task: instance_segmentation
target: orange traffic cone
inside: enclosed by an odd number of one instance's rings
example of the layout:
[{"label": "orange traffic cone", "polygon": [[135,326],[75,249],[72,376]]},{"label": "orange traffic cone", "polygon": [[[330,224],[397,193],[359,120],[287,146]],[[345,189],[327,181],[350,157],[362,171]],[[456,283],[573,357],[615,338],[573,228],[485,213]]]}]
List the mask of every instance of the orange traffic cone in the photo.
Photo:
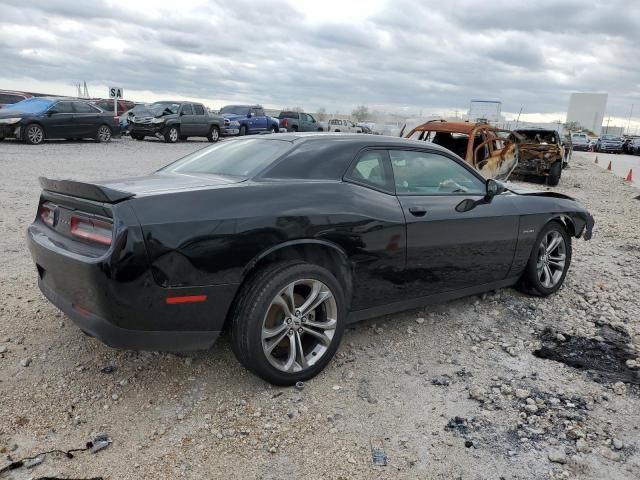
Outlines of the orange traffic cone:
[{"label": "orange traffic cone", "polygon": [[630,169],[625,179],[626,181],[631,182],[633,181],[632,174],[632,169]]},{"label": "orange traffic cone", "polygon": [[608,165],[607,170],[611,171],[612,169],[612,162],[610,161]]},{"label": "orange traffic cone", "polygon": [[598,164],[598,156],[595,157],[595,162],[593,163]]}]

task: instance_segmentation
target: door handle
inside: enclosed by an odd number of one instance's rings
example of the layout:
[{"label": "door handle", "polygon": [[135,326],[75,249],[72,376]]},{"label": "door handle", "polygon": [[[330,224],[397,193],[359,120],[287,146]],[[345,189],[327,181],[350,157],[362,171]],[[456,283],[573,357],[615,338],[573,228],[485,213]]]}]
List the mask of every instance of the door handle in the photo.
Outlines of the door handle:
[{"label": "door handle", "polygon": [[408,209],[411,214],[417,217],[421,217],[425,215],[427,212],[426,208],[421,206],[412,206],[408,208]]}]

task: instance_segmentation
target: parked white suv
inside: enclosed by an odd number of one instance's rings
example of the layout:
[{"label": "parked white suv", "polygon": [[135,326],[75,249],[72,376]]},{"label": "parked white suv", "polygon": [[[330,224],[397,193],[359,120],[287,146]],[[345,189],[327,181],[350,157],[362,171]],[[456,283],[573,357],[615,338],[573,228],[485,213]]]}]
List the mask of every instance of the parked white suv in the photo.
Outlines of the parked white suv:
[{"label": "parked white suv", "polygon": [[362,133],[362,128],[357,126],[349,120],[331,119],[328,123],[328,131],[331,132],[359,133]]}]

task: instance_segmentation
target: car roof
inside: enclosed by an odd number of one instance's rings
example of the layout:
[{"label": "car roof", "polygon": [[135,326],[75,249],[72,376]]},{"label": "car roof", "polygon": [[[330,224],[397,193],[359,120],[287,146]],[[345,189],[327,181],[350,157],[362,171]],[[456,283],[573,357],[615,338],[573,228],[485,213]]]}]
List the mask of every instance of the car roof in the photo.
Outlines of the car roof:
[{"label": "car roof", "polygon": [[479,123],[460,121],[433,120],[424,123],[414,128],[414,131],[428,131],[448,133],[460,133],[470,135],[477,128],[485,128],[494,129],[491,125],[483,123]]},{"label": "car roof", "polygon": [[428,148],[432,150],[445,152],[451,155],[451,151],[434,143],[394,136],[361,134],[355,133],[327,132],[285,132],[287,133],[269,134],[265,134],[248,138],[257,138],[271,140],[276,140],[292,142],[296,145],[309,142],[336,143],[360,145],[364,147],[369,145],[374,146],[396,146],[414,148]]}]

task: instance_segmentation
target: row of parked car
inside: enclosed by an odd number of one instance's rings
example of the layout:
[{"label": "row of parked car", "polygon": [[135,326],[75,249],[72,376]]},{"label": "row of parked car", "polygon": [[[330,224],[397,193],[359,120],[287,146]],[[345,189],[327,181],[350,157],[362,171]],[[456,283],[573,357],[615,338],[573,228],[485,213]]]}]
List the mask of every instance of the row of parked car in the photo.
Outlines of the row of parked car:
[{"label": "row of parked car", "polygon": [[261,105],[231,105],[223,107],[219,112],[211,112],[202,103],[178,101],[161,101],[150,104],[139,104],[126,100],[118,99],[115,105],[113,99],[84,99],[44,96],[22,92],[0,91],[0,140],[13,137],[31,144],[38,144],[47,139],[65,139],[92,138],[99,142],[106,142],[123,133],[139,141],[151,136],[172,143],[192,137],[205,137],[214,143],[222,136],[245,135],[272,132],[292,131],[296,132],[321,131],[356,133],[375,133],[365,126],[358,126],[348,120],[332,119],[325,125],[310,114],[296,111],[282,111],[278,117],[268,116]]},{"label": "row of parked car", "polygon": [[627,154],[631,154],[640,155],[640,136],[620,136],[604,134],[597,138],[590,138],[585,132],[575,132],[571,134],[572,146],[573,150],[590,151],[606,153]]}]

